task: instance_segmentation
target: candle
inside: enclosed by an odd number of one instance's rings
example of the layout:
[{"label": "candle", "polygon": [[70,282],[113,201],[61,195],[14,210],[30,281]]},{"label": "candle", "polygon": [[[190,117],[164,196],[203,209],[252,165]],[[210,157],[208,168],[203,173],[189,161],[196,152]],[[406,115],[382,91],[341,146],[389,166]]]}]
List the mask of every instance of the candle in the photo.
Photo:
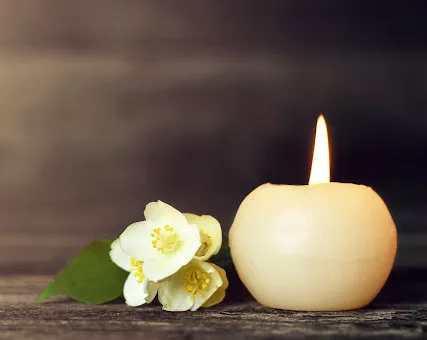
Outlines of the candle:
[{"label": "candle", "polygon": [[371,302],[383,287],[390,273],[395,257],[397,245],[396,228],[389,211],[380,196],[367,186],[347,183],[329,182],[329,151],[327,129],[325,119],[320,115],[317,125],[314,150],[309,185],[299,186],[264,184],[254,190],[244,199],[239,208],[230,231],[229,240],[232,258],[240,278],[254,298],[263,305],[274,308],[293,310],[318,311],[331,311],[357,309],[365,306]]}]

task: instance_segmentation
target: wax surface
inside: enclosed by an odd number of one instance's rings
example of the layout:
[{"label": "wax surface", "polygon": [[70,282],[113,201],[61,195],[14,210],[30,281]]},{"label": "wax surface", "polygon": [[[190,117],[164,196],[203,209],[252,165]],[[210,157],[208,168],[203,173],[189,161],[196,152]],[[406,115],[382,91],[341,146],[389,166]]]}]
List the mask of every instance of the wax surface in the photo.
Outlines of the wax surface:
[{"label": "wax surface", "polygon": [[240,278],[253,296],[258,302],[269,307],[293,310],[326,311],[356,309],[368,305],[382,288],[390,273],[396,253],[397,239],[395,224],[384,202],[371,188],[360,185],[333,182],[308,186],[295,186],[264,184],[253,191],[241,203],[230,231],[229,239],[232,258]]}]

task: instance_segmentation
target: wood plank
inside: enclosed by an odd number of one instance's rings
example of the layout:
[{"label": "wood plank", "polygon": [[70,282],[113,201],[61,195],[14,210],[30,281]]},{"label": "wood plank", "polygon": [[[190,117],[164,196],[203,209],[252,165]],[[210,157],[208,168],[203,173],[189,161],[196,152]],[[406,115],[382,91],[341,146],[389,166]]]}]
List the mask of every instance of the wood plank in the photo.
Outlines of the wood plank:
[{"label": "wood plank", "polygon": [[417,292],[425,285],[427,276],[422,272],[422,280],[416,280],[406,272],[392,278],[384,296],[378,299],[374,304],[363,310],[331,313],[282,311],[266,308],[247,298],[238,301],[232,298],[219,306],[195,312],[172,313],[162,311],[160,305],[152,305],[139,308],[132,308],[121,303],[93,306],[77,303],[60,297],[40,304],[35,303],[36,295],[50,280],[49,276],[30,276],[14,275],[0,278],[0,332],[2,339],[18,339],[22,338],[41,339],[72,339],[76,337],[96,339],[133,337],[137,336],[152,339],[269,339],[288,337],[321,335],[336,338],[343,336],[383,338],[398,336],[407,336],[414,337],[427,335],[427,294],[417,296],[414,301],[410,295],[402,296],[393,293],[396,288],[408,294],[410,290]]}]

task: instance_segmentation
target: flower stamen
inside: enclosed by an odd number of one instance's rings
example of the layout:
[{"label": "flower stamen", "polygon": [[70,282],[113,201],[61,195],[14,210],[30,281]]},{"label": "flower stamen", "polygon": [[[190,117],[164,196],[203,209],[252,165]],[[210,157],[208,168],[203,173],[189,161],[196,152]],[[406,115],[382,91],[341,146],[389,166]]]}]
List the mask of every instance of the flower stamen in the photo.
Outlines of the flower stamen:
[{"label": "flower stamen", "polygon": [[208,274],[203,270],[197,267],[193,266],[185,270],[184,277],[184,291],[190,294],[193,301],[196,295],[203,297],[205,292],[209,285],[211,281]]},{"label": "flower stamen", "polygon": [[180,244],[179,236],[177,232],[173,228],[168,225],[164,225],[163,228],[159,227],[154,229],[150,235],[153,238],[151,242],[153,247],[158,251],[163,254],[168,254],[172,253],[176,251]]},{"label": "flower stamen", "polygon": [[142,269],[143,261],[139,261],[134,258],[131,258],[130,261],[130,272],[134,274],[134,276],[138,279],[138,283],[142,283],[144,278],[145,277]]}]

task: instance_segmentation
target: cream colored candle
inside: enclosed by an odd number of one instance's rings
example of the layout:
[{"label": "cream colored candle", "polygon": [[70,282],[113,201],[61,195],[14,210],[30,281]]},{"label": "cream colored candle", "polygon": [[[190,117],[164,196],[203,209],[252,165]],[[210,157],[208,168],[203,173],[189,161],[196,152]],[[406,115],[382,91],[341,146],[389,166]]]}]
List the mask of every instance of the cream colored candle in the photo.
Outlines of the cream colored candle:
[{"label": "cream colored candle", "polygon": [[229,239],[232,258],[240,278],[254,298],[260,303],[269,307],[292,310],[327,311],[356,309],[368,305],[382,288],[390,273],[396,253],[397,239],[395,224],[383,200],[370,187],[346,183],[329,183],[329,157],[326,124],[323,118],[319,116],[312,169],[309,185],[299,186],[264,184],[257,188],[244,199],[239,208],[230,231]]}]

